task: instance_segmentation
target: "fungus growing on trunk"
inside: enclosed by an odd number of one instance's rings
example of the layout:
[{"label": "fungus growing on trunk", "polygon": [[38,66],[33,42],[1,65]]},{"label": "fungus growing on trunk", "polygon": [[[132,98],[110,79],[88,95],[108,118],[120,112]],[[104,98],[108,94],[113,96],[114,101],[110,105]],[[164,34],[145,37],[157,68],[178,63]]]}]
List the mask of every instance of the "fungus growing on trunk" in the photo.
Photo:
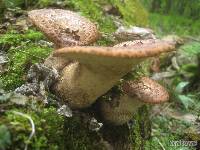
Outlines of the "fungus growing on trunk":
[{"label": "fungus growing on trunk", "polygon": [[66,66],[61,73],[61,77],[57,84],[53,87],[56,94],[60,96],[62,99],[67,101],[72,108],[83,108],[89,106],[96,101],[96,99],[105,93],[116,84],[118,80],[126,74],[131,71],[132,67],[133,67],[142,62],[146,58],[158,55],[163,52],[166,52],[174,50],[174,45],[170,43],[162,41],[156,41],[153,43],[146,43],[139,45],[135,45],[127,48],[123,47],[92,47],[94,46],[80,47],[81,46],[63,48],[58,50],[54,51],[53,56],[64,58],[68,60],[77,61],[76,63],[72,63]]},{"label": "fungus growing on trunk", "polygon": [[147,77],[141,77],[141,78],[137,80],[124,82],[122,86],[123,93],[120,97],[116,97],[116,98],[110,101],[105,101],[105,100],[100,102],[100,106],[101,114],[104,120],[108,122],[116,125],[120,125],[125,123],[131,119],[138,108],[144,104],[159,104],[165,102],[169,100],[169,96],[167,91],[166,91],[164,87],[163,87],[155,81]]}]

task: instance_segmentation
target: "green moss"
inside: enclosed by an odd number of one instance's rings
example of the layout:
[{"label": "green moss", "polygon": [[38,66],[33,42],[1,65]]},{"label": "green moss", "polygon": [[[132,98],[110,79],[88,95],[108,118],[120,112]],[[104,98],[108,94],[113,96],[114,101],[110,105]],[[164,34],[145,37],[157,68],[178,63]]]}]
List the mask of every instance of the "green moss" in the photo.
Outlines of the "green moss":
[{"label": "green moss", "polygon": [[130,127],[130,132],[129,139],[131,143],[134,150],[137,150],[144,149],[145,143],[150,137],[151,135],[151,122],[149,118],[149,115],[147,106],[144,105],[139,109],[137,114],[134,117],[134,122],[131,128]]},{"label": "green moss", "polygon": [[44,38],[42,34],[33,30],[29,30],[24,34],[17,33],[16,31],[12,31],[5,34],[0,38],[0,43],[1,47],[8,47],[8,56],[9,58],[8,71],[0,75],[0,79],[2,82],[5,89],[10,90],[15,88],[19,86],[24,82],[24,78],[27,70],[30,65],[40,61],[44,58],[45,58],[50,54],[51,50],[51,48],[37,44],[38,41]]},{"label": "green moss", "polygon": [[120,13],[121,13],[122,17],[123,20],[126,25],[130,25],[145,26],[148,24],[148,14],[146,10],[145,10],[140,2],[141,1],[135,0],[126,0],[122,1],[116,0],[109,0],[114,6],[118,8]]},{"label": "green moss", "polygon": [[100,142],[100,138],[96,132],[90,131],[89,130],[86,123],[84,123],[82,117],[80,116],[73,116],[75,117],[65,119],[65,125],[64,132],[66,136],[64,137],[64,141],[65,149],[78,150],[92,150],[94,149],[99,150],[103,150],[105,149],[103,145]]},{"label": "green moss", "polygon": [[31,127],[30,123],[27,118],[17,115],[13,113],[13,110],[8,112],[7,113],[6,120],[7,118],[7,124],[12,134],[12,144],[10,148],[11,149],[24,149],[25,143],[29,142],[29,149],[59,149],[63,144],[63,122],[64,118],[63,117],[58,115],[55,108],[51,107],[49,108],[44,108],[41,110],[22,109],[22,108],[14,110],[20,112],[21,112],[30,116],[32,119],[35,125],[36,129],[35,134],[31,141],[27,141],[30,133],[31,133]]},{"label": "green moss", "polygon": [[99,0],[97,1],[89,0],[85,1],[75,0],[67,0],[67,5],[78,11],[80,11],[82,15],[97,23],[101,32],[107,33],[111,33],[115,31],[116,29],[116,27],[111,17],[105,14],[104,13],[102,8],[100,4],[99,5]]},{"label": "green moss", "polygon": [[95,1],[91,0],[84,1],[76,0],[72,0],[69,2],[71,7],[72,6],[77,10],[78,10],[85,16],[98,23],[99,26],[101,31],[106,33],[110,33],[114,31],[115,31],[116,27],[112,18],[103,11],[103,6],[110,4],[111,5],[118,8],[119,12],[122,16],[123,22],[127,25],[134,25],[145,26],[148,24],[147,20],[147,13],[141,4],[138,0],[127,0],[123,1],[113,0],[107,0],[103,2],[100,0]]},{"label": "green moss", "polygon": [[5,150],[11,143],[11,136],[9,131],[7,127],[6,126],[2,124],[1,126],[0,124],[0,149]]},{"label": "green moss", "polygon": [[[28,143],[28,149],[39,149],[43,150],[47,149],[56,150],[64,149],[79,150],[91,150],[95,149],[100,150],[104,150],[104,146],[99,142],[101,141],[99,135],[95,132],[89,130],[86,123],[83,120],[83,116],[75,115],[71,118],[66,118],[62,116],[57,114],[56,108],[53,107],[45,108],[37,102],[33,101],[33,102],[28,108],[24,107],[18,108],[14,108],[6,113],[5,115],[0,117],[1,123],[5,124],[8,128],[11,135],[11,140],[8,145],[10,150],[15,150],[24,149],[26,143]],[[29,142],[28,138],[32,130],[31,125],[28,119],[20,115],[17,115],[14,111],[20,112],[29,116],[30,116],[34,123],[35,127],[35,134]]]}]

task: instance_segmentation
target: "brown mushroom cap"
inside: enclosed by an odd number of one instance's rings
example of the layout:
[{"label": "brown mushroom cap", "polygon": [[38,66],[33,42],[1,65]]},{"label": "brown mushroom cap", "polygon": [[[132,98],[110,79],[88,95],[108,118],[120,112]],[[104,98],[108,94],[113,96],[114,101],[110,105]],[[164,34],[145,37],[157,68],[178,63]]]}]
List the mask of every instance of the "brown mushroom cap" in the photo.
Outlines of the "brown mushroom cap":
[{"label": "brown mushroom cap", "polygon": [[136,96],[139,100],[144,102],[147,103],[151,103],[153,104],[165,102],[169,100],[169,95],[165,88],[158,83],[151,79],[147,77],[143,77],[136,81],[129,81],[124,83],[122,87],[123,91],[128,95],[131,97],[135,97]]},{"label": "brown mushroom cap", "polygon": [[158,41],[154,43],[145,43],[141,45],[136,45],[129,47],[95,47],[91,46],[81,47],[80,46],[74,47],[68,47],[56,50],[53,54],[53,56],[62,57],[64,57],[70,60],[76,60],[80,62],[82,64],[92,67],[98,68],[98,66],[103,66],[107,68],[108,69],[113,69],[117,68],[117,70],[123,70],[123,67],[125,67],[132,64],[132,65],[136,64],[145,58],[155,56],[163,52],[166,52],[171,51],[175,49],[174,45],[168,42],[160,41]]},{"label": "brown mushroom cap", "polygon": [[28,11],[28,16],[32,23],[48,37],[57,47],[61,47],[77,45],[85,45],[89,44],[97,40],[99,33],[98,35],[97,27],[91,22],[87,19],[74,12],[68,11],[69,10],[55,9],[41,9],[39,10],[33,10],[29,12]]},{"label": "brown mushroom cap", "polygon": [[[166,40],[154,39],[146,39],[144,40],[136,40],[123,42],[113,46],[116,47],[129,47],[136,46],[136,45],[140,46],[144,44],[147,44],[158,43]],[[176,44],[172,41],[166,41],[172,44],[172,45]]]}]

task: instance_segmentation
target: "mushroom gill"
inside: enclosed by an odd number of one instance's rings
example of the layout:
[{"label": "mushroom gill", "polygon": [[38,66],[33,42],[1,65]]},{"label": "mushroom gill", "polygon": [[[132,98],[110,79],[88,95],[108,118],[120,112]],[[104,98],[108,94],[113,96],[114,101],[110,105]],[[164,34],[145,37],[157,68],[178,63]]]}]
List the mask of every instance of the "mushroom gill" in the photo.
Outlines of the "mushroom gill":
[{"label": "mushroom gill", "polygon": [[[123,124],[132,119],[133,115],[138,109],[138,108],[144,104],[159,104],[163,102],[165,102],[169,100],[169,96],[167,91],[166,91],[164,87],[163,87],[155,81],[147,77],[141,77],[141,78],[137,80],[124,82],[122,86],[123,95],[114,99],[110,101],[105,101],[105,100],[100,102],[100,106],[101,114],[104,120],[108,122],[116,125],[120,125]],[[116,106],[116,102],[117,100],[117,104]]]},{"label": "mushroom gill", "polygon": [[133,67],[142,62],[146,58],[158,55],[163,52],[166,52],[174,50],[174,45],[170,43],[161,41],[157,41],[153,43],[145,43],[141,45],[135,45],[127,48],[125,47],[95,47],[91,46],[83,47],[78,46],[74,47],[68,47],[60,49],[54,51],[53,56],[61,57],[73,61],[79,61],[76,63],[72,63],[64,68],[61,74],[61,78],[54,87],[54,92],[58,95],[64,100],[66,100],[72,108],[83,108],[89,106],[96,101],[96,99],[105,93],[116,84],[118,80],[126,74],[131,71],[132,67]]}]

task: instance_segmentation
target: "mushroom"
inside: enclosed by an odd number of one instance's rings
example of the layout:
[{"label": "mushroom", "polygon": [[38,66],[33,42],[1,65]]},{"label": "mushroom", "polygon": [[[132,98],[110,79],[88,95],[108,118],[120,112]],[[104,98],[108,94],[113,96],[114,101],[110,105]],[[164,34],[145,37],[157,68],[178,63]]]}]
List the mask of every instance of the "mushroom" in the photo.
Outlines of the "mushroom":
[{"label": "mushroom", "polygon": [[154,42],[144,43],[140,45],[136,45],[129,47],[97,47],[91,46],[81,47],[79,46],[62,48],[54,51],[53,56],[61,57],[73,61],[78,61],[68,65],[62,70],[60,79],[54,87],[54,92],[58,95],[64,100],[67,101],[72,108],[84,108],[89,106],[95,102],[97,98],[105,93],[116,84],[118,80],[126,74],[131,71],[132,67],[133,67],[142,62],[146,58],[158,55],[163,52],[166,52],[174,50],[174,45],[170,43],[158,40]]},{"label": "mushroom", "polygon": [[[29,12],[28,13],[28,17],[31,22],[40,30],[46,35],[48,39],[54,43],[56,48],[60,48],[69,46],[82,45],[87,45],[92,43],[96,41],[99,36],[99,34],[96,25],[89,20],[81,16],[77,13],[68,10],[56,9],[40,9],[38,10],[33,10]],[[63,67],[70,63],[69,62],[69,61],[65,59],[53,57],[51,55],[45,60],[44,64],[49,67],[52,67],[58,70],[58,71],[63,69]]]},{"label": "mushroom", "polygon": [[40,9],[38,10],[33,10],[29,12],[28,11],[28,16],[32,23],[48,37],[56,46],[60,48],[62,47],[78,45],[87,45],[96,41],[99,35],[97,29],[96,25],[89,20],[72,11],[59,9]]},{"label": "mushroom", "polygon": [[110,101],[106,101],[106,100],[100,102],[100,106],[101,114],[104,120],[108,122],[116,125],[120,125],[123,124],[132,119],[133,115],[138,109],[138,108],[144,104],[159,104],[165,102],[169,100],[169,95],[165,88],[155,81],[147,77],[141,77],[140,79],[132,81],[128,81],[123,83],[122,86],[123,95],[119,97],[117,97]]}]

